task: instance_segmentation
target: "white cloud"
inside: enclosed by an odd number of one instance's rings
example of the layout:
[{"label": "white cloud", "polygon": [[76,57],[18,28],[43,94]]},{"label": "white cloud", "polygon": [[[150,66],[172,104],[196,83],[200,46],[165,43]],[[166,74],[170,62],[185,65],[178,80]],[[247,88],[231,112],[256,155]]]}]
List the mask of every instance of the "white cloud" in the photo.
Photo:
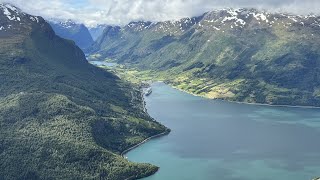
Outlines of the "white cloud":
[{"label": "white cloud", "polygon": [[[210,10],[228,7],[251,7],[275,11],[284,11],[299,14],[320,13],[320,0],[49,0],[51,1],[43,0],[10,0],[9,2],[14,4],[23,10],[31,14],[38,15],[48,18],[72,19],[78,22],[82,22],[88,25],[103,24],[118,24],[122,25],[134,20],[141,20],[160,21],[178,19],[184,17],[199,15]],[[5,0],[0,0],[1,3]]]}]

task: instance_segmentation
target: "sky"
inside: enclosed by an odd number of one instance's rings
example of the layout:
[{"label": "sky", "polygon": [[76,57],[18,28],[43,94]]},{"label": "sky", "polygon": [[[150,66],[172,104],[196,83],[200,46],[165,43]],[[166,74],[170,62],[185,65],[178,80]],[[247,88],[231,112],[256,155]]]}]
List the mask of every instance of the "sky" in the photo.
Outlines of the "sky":
[{"label": "sky", "polygon": [[190,17],[200,15],[208,11],[224,8],[252,8],[263,9],[269,11],[278,11],[304,15],[307,14],[320,14],[320,0],[0,0],[0,2],[10,2],[29,14],[41,16],[48,19],[52,18],[64,20],[71,19],[79,23],[83,23],[89,26],[94,26],[97,24],[120,25],[124,25],[132,21],[136,21],[140,20],[157,21],[174,20],[186,17]]}]

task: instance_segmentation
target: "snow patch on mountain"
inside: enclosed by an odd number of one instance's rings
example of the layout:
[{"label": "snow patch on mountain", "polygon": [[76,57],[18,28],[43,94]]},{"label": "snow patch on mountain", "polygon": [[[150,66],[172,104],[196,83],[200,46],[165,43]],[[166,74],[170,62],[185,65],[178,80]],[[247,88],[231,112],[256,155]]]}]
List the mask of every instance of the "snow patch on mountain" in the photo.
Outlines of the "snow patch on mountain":
[{"label": "snow patch on mountain", "polygon": [[[240,17],[243,13],[246,10],[244,9],[228,9],[223,11],[226,11],[228,15],[224,17],[222,21],[220,22],[223,24],[227,22],[233,22],[234,26],[239,27],[244,27],[246,25],[246,21]],[[233,29],[233,25],[229,26]]]},{"label": "snow patch on mountain", "polygon": [[31,20],[38,23],[39,21],[38,17],[30,16],[30,20]]},{"label": "snow patch on mountain", "polygon": [[[39,18],[35,16],[29,15],[23,12],[19,9],[10,4],[4,4],[0,3],[0,13],[2,12],[3,14],[9,21],[20,22],[21,25],[22,23],[22,19],[26,17],[35,22],[39,23]],[[1,29],[1,30],[5,29],[3,25]],[[11,26],[7,28],[11,28],[12,25],[9,25]]]},{"label": "snow patch on mountain", "polygon": [[320,27],[320,18],[314,15],[302,16],[289,14],[279,13],[270,13],[266,11],[261,11],[254,9],[244,9],[246,8],[234,9],[231,8],[227,9],[217,10],[206,13],[201,16],[190,18],[185,18],[178,20],[159,22],[155,23],[143,22],[144,21],[130,23],[121,30],[130,29],[130,31],[139,32],[144,31],[150,29],[155,32],[164,33],[170,35],[177,35],[187,31],[192,28],[197,32],[200,30],[208,30],[226,32],[228,29],[233,31],[249,27],[250,28],[272,28],[276,26],[281,26],[287,28],[294,26],[308,26],[312,28],[316,28]]},{"label": "snow patch on mountain", "polygon": [[255,14],[257,13],[252,13],[253,17],[257,20],[260,21],[264,21],[268,23],[269,21],[267,17],[264,13],[259,13]]},{"label": "snow patch on mountain", "polygon": [[63,27],[68,29],[73,27],[77,24],[75,22],[71,20],[66,20],[68,21],[60,22],[58,23]]},{"label": "snow patch on mountain", "polygon": [[21,20],[19,16],[19,14],[21,11],[9,4],[0,4],[0,7],[3,11],[3,13],[9,20],[14,21],[19,21]]},{"label": "snow patch on mountain", "polygon": [[126,27],[131,29],[131,30],[139,32],[144,30],[148,29],[154,25],[156,23],[146,22],[141,21],[137,22],[133,22],[129,23]]},{"label": "snow patch on mountain", "polygon": [[66,20],[51,18],[52,19],[48,19],[48,20],[50,23],[58,25],[63,28],[69,29],[73,28],[78,25],[80,25],[80,23],[78,23],[70,19]]}]

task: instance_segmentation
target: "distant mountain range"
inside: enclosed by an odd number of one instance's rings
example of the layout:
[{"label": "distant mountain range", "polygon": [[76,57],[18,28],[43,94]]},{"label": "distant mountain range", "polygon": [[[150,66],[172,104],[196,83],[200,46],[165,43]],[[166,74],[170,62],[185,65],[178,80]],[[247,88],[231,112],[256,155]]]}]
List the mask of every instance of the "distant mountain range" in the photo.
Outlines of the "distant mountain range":
[{"label": "distant mountain range", "polygon": [[94,41],[98,39],[103,33],[104,29],[108,27],[108,25],[98,25],[94,27],[90,27],[88,28],[91,35]]},{"label": "distant mountain range", "polygon": [[124,82],[114,75],[102,69],[89,64],[80,48],[73,42],[57,36],[51,27],[43,18],[26,14],[17,8],[9,4],[0,4],[0,146],[0,179],[102,179],[113,180],[136,179],[150,175],[156,172],[158,168],[149,164],[139,164],[130,162],[121,156],[121,152],[151,136],[164,132],[166,128],[152,119],[144,110],[140,91],[129,84]]},{"label": "distant mountain range", "polygon": [[49,20],[49,22],[56,34],[63,38],[72,40],[83,50],[93,44],[93,42],[94,42],[88,29],[84,24],[78,24],[74,22],[71,20],[63,21]]},{"label": "distant mountain range", "polygon": [[253,9],[224,9],[206,13],[199,17],[185,18],[176,21],[154,22],[133,22],[123,27],[108,27],[93,46],[89,48],[91,53],[102,60],[106,58],[111,59],[118,63],[124,63],[131,67],[137,68],[141,71],[151,72],[150,76],[154,75],[183,90],[210,98],[253,103],[261,103],[286,105],[320,106],[320,17],[312,15],[303,16],[279,13],[270,13]]}]

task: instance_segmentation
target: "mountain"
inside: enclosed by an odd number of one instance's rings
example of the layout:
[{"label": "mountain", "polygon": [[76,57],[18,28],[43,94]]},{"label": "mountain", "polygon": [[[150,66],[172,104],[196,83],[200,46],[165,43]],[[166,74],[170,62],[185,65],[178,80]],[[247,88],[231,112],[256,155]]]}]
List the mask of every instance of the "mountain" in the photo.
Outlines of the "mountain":
[{"label": "mountain", "polygon": [[110,58],[119,63],[127,64],[131,67],[137,68],[141,71],[149,72],[150,76],[160,77],[180,89],[210,98],[242,102],[284,105],[320,106],[320,48],[320,17],[312,15],[304,16],[276,13],[270,13],[253,9],[224,9],[206,13],[199,17],[187,18],[176,21],[156,22],[133,22],[123,27],[109,27],[90,49],[91,54],[102,59]]},{"label": "mountain", "polygon": [[72,20],[68,20],[64,22],[56,21],[51,21],[49,22],[56,34],[63,38],[72,40],[83,50],[93,44],[93,42],[94,42],[88,29],[84,24],[78,24],[72,21]]},{"label": "mountain", "polygon": [[108,27],[108,25],[98,25],[94,27],[89,27],[88,29],[94,41],[98,39],[103,33],[104,29]]},{"label": "mountain", "polygon": [[121,156],[121,152],[151,136],[167,131],[165,127],[155,121],[145,112],[140,90],[122,81],[113,74],[89,64],[80,48],[72,41],[61,38],[55,34],[51,27],[43,18],[29,15],[23,12],[9,4],[0,4],[0,94],[0,179],[106,179],[113,180],[134,179],[155,173],[158,168],[149,164],[140,164],[129,162]]}]

